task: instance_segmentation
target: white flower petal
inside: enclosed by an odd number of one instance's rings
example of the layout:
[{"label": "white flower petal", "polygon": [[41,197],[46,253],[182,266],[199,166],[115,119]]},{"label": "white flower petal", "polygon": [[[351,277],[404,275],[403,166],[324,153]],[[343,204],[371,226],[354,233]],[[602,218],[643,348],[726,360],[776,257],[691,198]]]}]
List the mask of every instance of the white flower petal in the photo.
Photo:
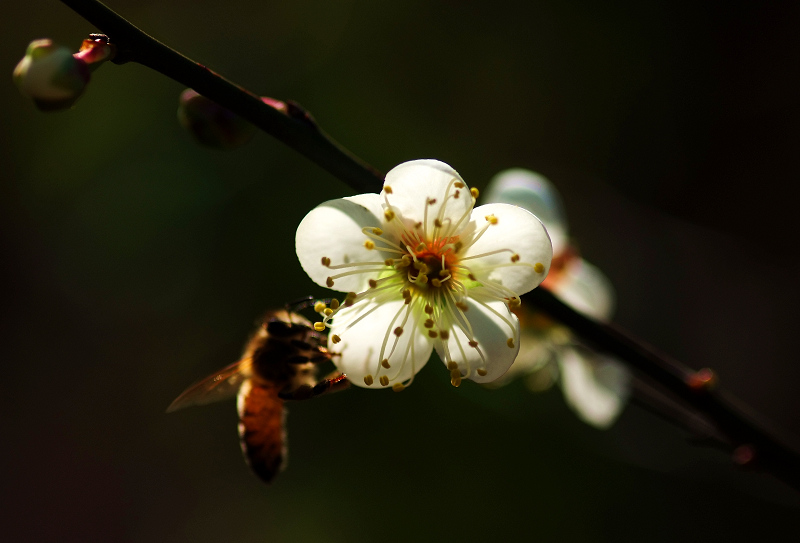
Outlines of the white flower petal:
[{"label": "white flower petal", "polygon": [[[552,260],[552,246],[546,230],[540,221],[528,211],[513,205],[498,203],[483,205],[473,210],[472,217],[478,231],[486,222],[485,216],[494,215],[497,219],[497,224],[491,225],[481,237],[465,251],[465,257],[473,257],[483,254],[489,255],[465,261],[479,280],[488,276],[489,280],[495,281],[519,295],[526,293],[540,284],[546,276]],[[519,255],[519,261],[516,265],[510,266],[512,253]],[[542,265],[542,271],[538,272],[533,268],[537,263]],[[491,254],[500,249],[511,250]]]},{"label": "white flower petal", "polygon": [[[468,345],[470,339],[458,325],[452,322],[446,353],[440,342],[436,342],[436,349],[442,361],[446,364],[448,359],[457,362],[462,373],[469,372],[468,378],[476,382],[487,383],[495,380],[503,376],[515,360],[519,350],[519,323],[517,317],[511,313],[505,303],[495,300],[482,300],[478,289],[473,289],[475,295],[470,297],[466,303],[468,308],[465,314],[471,328],[474,339],[478,344],[477,349]],[[484,368],[487,373],[483,377],[476,372],[480,368]],[[508,346],[508,339],[513,339],[513,347]]]},{"label": "white flower petal", "polygon": [[615,293],[612,285],[605,275],[596,267],[581,259],[577,259],[569,264],[562,275],[552,288],[553,293],[565,302],[579,311],[599,320],[606,320],[610,318],[613,312],[615,303]]},{"label": "white flower petal", "polygon": [[[296,251],[302,267],[313,281],[322,286],[326,286],[327,278],[349,270],[333,270],[322,265],[321,261],[324,256],[330,258],[332,266],[356,262],[383,261],[387,256],[375,250],[367,250],[364,246],[364,241],[368,239],[362,232],[363,227],[381,227],[383,214],[380,204],[382,199],[376,194],[364,194],[346,198],[328,201],[320,205],[307,214],[298,227],[296,234]],[[378,272],[350,275],[336,279],[332,289],[343,292],[364,290],[369,279],[378,276]]]},{"label": "white flower petal", "polygon": [[582,420],[596,427],[603,429],[608,427],[615,421],[625,404],[629,395],[630,377],[628,370],[617,361],[590,351],[572,347],[566,347],[562,350],[560,359],[561,385],[565,399]]},{"label": "white flower petal", "polygon": [[558,254],[567,246],[568,226],[563,204],[560,195],[553,184],[545,177],[535,172],[524,169],[516,168],[503,171],[493,177],[484,193],[483,201],[495,203],[506,203],[519,206],[533,213],[545,226],[551,238],[554,254]]},{"label": "white flower petal", "polygon": [[[473,200],[468,188],[459,174],[447,164],[436,160],[427,159],[406,162],[397,166],[387,173],[385,184],[391,187],[392,193],[388,195],[389,203],[402,217],[407,227],[424,220],[427,206],[427,231],[432,233],[435,219],[439,218],[444,223],[456,224],[472,208]],[[465,184],[462,189],[458,189],[451,184],[455,180]],[[425,204],[430,199],[435,199],[436,203],[432,205]],[[458,198],[453,197],[457,190],[459,194]],[[468,217],[461,224],[466,224]]]},{"label": "white flower petal", "polygon": [[[335,315],[329,337],[329,348],[332,353],[342,353],[332,358],[336,366],[354,385],[368,387],[364,380],[367,375],[373,376],[373,384],[368,388],[387,388],[380,384],[380,375],[389,377],[389,389],[392,384],[408,380],[426,364],[432,352],[432,342],[418,330],[417,315],[412,314],[403,326],[403,333],[398,337],[392,332],[403,322],[407,306],[402,299],[379,303],[357,304],[352,307],[344,307]],[[387,369],[381,366],[380,352],[386,340],[384,358],[388,359],[391,367]],[[341,341],[335,344],[331,341],[334,335],[340,336]]]}]

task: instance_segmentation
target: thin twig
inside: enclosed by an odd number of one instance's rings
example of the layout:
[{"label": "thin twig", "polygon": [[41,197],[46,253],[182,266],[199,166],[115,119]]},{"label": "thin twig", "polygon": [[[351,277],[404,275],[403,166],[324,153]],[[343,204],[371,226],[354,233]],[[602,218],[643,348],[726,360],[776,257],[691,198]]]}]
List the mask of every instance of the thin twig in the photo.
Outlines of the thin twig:
[{"label": "thin twig", "polygon": [[136,62],[148,67],[190,88],[234,112],[303,155],[349,185],[358,192],[380,192],[383,183],[382,174],[347,151],[319,129],[312,117],[297,103],[288,103],[288,115],[263,103],[260,97],[234,84],[200,64],[186,57],[148,35],[100,2],[89,0],[61,0],[68,6],[107,35],[118,50],[114,63]]},{"label": "thin twig", "polygon": [[[146,34],[97,0],[60,0],[106,34],[119,51],[115,63],[137,62],[181,83],[234,112],[300,153],[352,187],[357,192],[379,192],[384,181],[381,174],[336,143],[321,130],[311,116],[299,106],[290,102],[286,113],[264,103],[258,96],[232,83],[200,64],[189,59]],[[638,340],[614,325],[600,323],[576,311],[542,286],[524,296],[525,300],[564,324],[589,343],[623,361],[637,372],[658,383],[662,389],[693,409],[705,420],[710,421],[731,446],[738,463],[768,472],[800,491],[800,455],[765,430],[767,425],[752,415],[744,416],[746,410],[713,386],[697,386],[696,373]]]}]

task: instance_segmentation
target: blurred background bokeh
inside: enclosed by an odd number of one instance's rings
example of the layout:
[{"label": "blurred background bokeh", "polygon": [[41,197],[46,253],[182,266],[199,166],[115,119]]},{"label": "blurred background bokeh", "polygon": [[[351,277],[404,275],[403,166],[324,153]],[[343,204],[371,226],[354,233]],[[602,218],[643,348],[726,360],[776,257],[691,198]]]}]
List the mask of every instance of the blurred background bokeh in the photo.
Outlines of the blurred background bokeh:
[{"label": "blurred background bokeh", "polygon": [[[326,294],[304,275],[293,252],[294,229],[306,212],[321,201],[350,194],[350,188],[265,134],[233,153],[199,148],[175,121],[180,85],[139,65],[103,65],[73,111],[42,115],[12,86],[10,73],[31,39],[47,37],[74,48],[95,28],[55,0],[3,3],[0,63],[8,76],[0,89],[0,238],[2,242],[2,539],[8,541],[474,541],[524,539],[543,541],[778,541],[797,528],[798,500],[792,492],[768,477],[735,470],[726,454],[687,443],[687,434],[633,405],[608,432],[579,422],[555,389],[535,396],[518,383],[492,391],[467,383],[454,390],[443,367],[432,362],[404,394],[357,390],[289,406],[289,468],[268,488],[248,472],[239,452],[234,401],[164,415],[165,407],[191,382],[235,360],[261,312],[307,294]],[[800,433],[797,310],[800,300],[796,190],[800,119],[798,80],[800,8],[752,2],[582,1],[303,1],[109,0],[110,6],[159,39],[256,93],[299,101],[335,139],[382,171],[408,159],[434,157],[449,163],[479,189],[502,168],[523,167],[544,173],[561,189],[573,235],[586,259],[603,269],[618,290],[617,323],[692,367],[716,367],[724,387],[794,435]]]}]

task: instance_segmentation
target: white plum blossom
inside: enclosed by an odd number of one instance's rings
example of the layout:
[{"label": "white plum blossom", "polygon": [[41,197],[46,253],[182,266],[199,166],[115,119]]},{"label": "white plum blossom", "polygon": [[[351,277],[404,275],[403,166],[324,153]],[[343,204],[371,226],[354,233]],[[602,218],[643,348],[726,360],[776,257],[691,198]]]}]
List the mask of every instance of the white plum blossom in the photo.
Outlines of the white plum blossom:
[{"label": "white plum blossom", "polygon": [[329,333],[329,345],[335,365],[357,386],[402,390],[427,362],[434,348],[450,373],[452,385],[459,386],[463,378],[488,383],[504,375],[518,354],[520,329],[517,317],[509,310],[520,306],[520,296],[539,285],[547,275],[552,260],[552,246],[545,227],[533,214],[517,206],[497,202],[475,208],[477,189],[469,189],[459,174],[447,164],[434,160],[417,160],[401,164],[387,173],[381,194],[364,194],[325,202],[311,211],[298,226],[295,246],[302,267],[316,284],[347,293],[342,303],[334,299],[328,307],[320,303],[316,308],[324,318],[314,326]]},{"label": "white plum blossom", "polygon": [[[506,383],[513,377],[525,374],[527,385],[533,390],[543,390],[558,380],[567,403],[582,420],[598,428],[606,428],[615,421],[627,401],[630,391],[630,374],[626,367],[609,356],[593,351],[575,339],[568,329],[555,323],[542,314],[523,309],[517,310],[522,324],[520,352],[516,361],[501,383]],[[580,311],[598,320],[609,320],[614,310],[614,291],[610,282],[598,268],[583,260],[569,243],[567,223],[559,194],[550,181],[537,173],[522,169],[511,169],[500,173],[493,178],[486,193],[487,200],[493,202],[513,202],[532,212],[543,221],[553,241],[554,255],[552,267],[544,285],[565,302]]]}]

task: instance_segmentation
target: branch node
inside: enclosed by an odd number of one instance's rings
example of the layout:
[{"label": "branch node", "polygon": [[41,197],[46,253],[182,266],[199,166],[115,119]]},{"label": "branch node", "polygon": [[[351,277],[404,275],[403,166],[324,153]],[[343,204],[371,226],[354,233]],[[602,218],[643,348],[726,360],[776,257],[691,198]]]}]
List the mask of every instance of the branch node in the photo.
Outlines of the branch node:
[{"label": "branch node", "polygon": [[320,129],[319,128],[313,116],[304,108],[296,102],[291,100],[286,100],[287,113],[290,118],[302,121],[316,130]]},{"label": "branch node", "polygon": [[732,458],[733,462],[738,466],[744,468],[753,468],[757,458],[756,450],[754,446],[749,444],[744,444],[739,446],[733,451]]},{"label": "branch node", "polygon": [[717,374],[711,368],[704,368],[689,375],[686,379],[686,383],[690,388],[696,392],[708,392],[716,387],[718,382]]}]

